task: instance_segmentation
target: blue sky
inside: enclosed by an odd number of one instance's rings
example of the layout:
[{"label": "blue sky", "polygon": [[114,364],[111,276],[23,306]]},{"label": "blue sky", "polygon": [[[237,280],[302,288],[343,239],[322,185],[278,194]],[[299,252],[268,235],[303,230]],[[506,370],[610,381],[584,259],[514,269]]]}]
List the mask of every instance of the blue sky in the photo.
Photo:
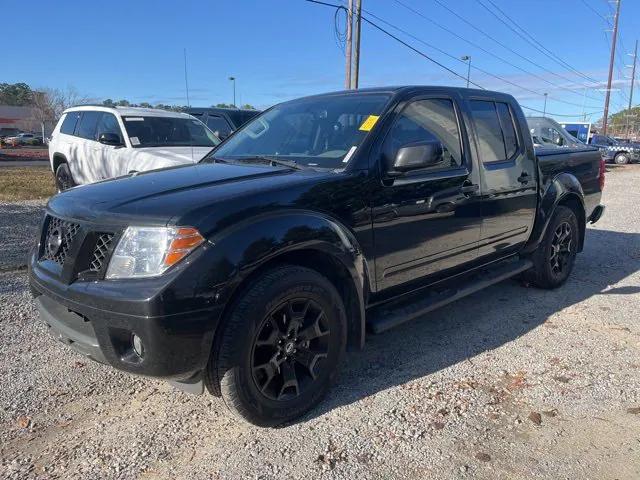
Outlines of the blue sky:
[{"label": "blue sky", "polygon": [[[18,14],[9,21],[3,21],[4,56],[0,82],[25,82],[34,87],[74,88],[82,94],[95,99],[126,99],[137,102],[185,104],[183,49],[187,49],[191,104],[195,107],[233,101],[229,75],[237,77],[238,102],[264,107],[290,98],[343,88],[344,56],[335,35],[333,9],[297,0],[251,0],[181,1],[151,0],[95,2],[37,0],[29,2],[29,15]],[[505,49],[453,15],[434,0],[400,0],[424,15],[431,23],[392,0],[363,0],[363,9],[455,57],[471,55],[473,65],[506,79],[508,83],[472,69],[472,80],[485,87],[513,93],[526,106],[543,109],[543,92],[548,92],[547,112],[569,115],[582,113],[584,83],[592,83],[587,91],[586,112],[602,111],[603,97],[602,86],[585,80],[531,46],[488,12],[477,0],[438,0],[512,50]],[[614,3],[600,0],[482,0],[490,9],[492,1],[552,53],[593,80],[606,83],[610,37],[603,16],[609,15]],[[401,84],[434,84],[463,85],[464,81],[436,66],[365,23],[362,33],[361,86]],[[633,58],[627,55],[640,31],[640,1],[622,0],[619,52],[614,79],[618,91],[612,93],[612,110],[617,111],[628,103],[629,83],[620,73]],[[464,77],[467,66],[371,17],[372,19]],[[3,0],[3,11],[25,12],[23,1]],[[449,34],[436,25],[450,29],[466,41]],[[498,60],[491,53],[511,62],[515,67]],[[523,73],[516,66],[536,74]]]}]

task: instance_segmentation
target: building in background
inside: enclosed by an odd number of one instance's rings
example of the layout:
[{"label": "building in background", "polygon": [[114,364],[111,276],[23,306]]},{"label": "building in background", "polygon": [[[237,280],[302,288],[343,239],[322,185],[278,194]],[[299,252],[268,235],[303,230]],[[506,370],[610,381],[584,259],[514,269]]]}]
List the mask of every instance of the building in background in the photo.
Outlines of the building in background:
[{"label": "building in background", "polygon": [[33,107],[27,106],[14,106],[0,105],[0,136],[12,135],[20,131],[39,132],[41,127],[40,123],[36,119],[36,113]]}]

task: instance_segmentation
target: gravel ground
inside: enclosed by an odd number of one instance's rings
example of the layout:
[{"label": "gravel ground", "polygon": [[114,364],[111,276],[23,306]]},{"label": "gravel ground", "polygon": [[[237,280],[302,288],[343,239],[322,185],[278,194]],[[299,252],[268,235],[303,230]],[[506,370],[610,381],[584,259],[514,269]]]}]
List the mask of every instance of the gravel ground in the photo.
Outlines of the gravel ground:
[{"label": "gravel ground", "polygon": [[0,253],[0,272],[25,267],[27,254],[36,238],[43,217],[46,200],[30,200],[17,203],[0,202]]},{"label": "gravel ground", "polygon": [[[230,417],[219,399],[209,396],[196,397],[175,391],[163,382],[130,376],[86,360],[50,338],[30,302],[25,271],[0,273],[0,478],[137,478],[240,479],[325,478],[364,479],[513,478],[640,479],[640,327],[637,313],[640,309],[640,217],[635,210],[640,203],[640,166],[627,166],[608,173],[605,199],[608,209],[604,218],[588,231],[585,252],[578,257],[574,274],[565,286],[553,292],[527,288],[509,280],[382,335],[369,337],[364,351],[348,354],[339,383],[320,406],[295,425],[272,430],[253,428]],[[4,205],[1,216],[27,213],[24,206],[12,210]]]}]

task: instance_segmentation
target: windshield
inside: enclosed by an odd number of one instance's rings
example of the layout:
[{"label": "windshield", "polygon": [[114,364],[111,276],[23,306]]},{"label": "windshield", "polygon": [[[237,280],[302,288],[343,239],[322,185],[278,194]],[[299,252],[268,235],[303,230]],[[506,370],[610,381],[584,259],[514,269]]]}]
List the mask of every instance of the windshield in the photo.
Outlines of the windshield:
[{"label": "windshield", "polygon": [[211,154],[214,158],[247,160],[263,157],[292,161],[302,166],[336,169],[344,167],[368,133],[372,129],[391,96],[382,94],[345,94],[302,99],[278,105],[252,120],[238,131],[224,144]]},{"label": "windshield", "polygon": [[193,118],[183,117],[137,116],[124,116],[123,121],[131,144],[134,148],[151,147],[201,146],[206,147],[213,147],[219,144],[220,140],[201,122]]}]

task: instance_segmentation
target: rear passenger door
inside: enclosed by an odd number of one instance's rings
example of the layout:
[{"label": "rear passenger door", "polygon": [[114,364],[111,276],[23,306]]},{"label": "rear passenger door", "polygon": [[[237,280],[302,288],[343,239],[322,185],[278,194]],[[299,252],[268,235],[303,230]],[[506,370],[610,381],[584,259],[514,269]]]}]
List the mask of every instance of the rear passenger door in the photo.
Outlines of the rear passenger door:
[{"label": "rear passenger door", "polygon": [[483,218],[478,253],[479,257],[490,256],[501,256],[515,250],[529,238],[535,215],[537,203],[537,175],[535,157],[532,148],[528,148],[521,134],[528,128],[523,117],[519,118],[507,102],[490,99],[478,99],[469,100],[470,108],[480,163],[480,189],[482,193],[482,214]]}]

